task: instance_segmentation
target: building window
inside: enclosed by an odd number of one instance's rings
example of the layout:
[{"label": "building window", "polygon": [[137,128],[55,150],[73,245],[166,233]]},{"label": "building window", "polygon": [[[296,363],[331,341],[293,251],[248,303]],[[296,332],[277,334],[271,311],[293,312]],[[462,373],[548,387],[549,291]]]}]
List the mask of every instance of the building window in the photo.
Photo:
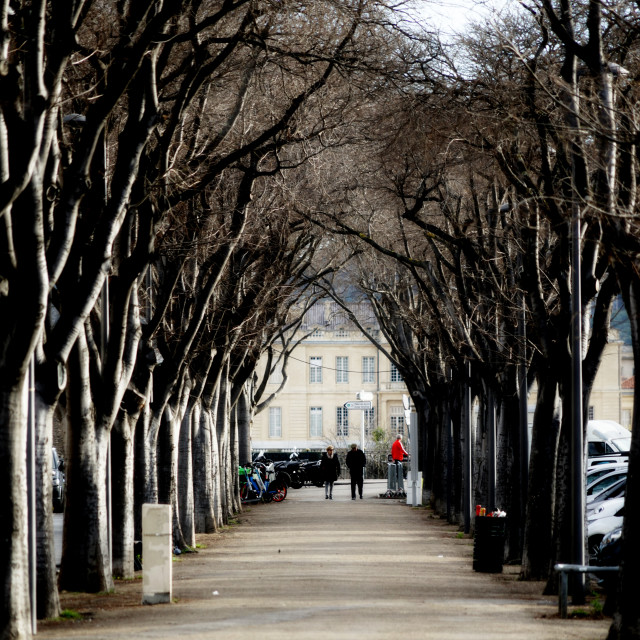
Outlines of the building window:
[{"label": "building window", "polygon": [[281,384],[283,381],[283,375],[282,366],[276,366],[271,373],[268,380],[269,384]]},{"label": "building window", "polygon": [[631,422],[632,414],[631,410],[627,409],[623,409],[622,412],[622,417],[621,424],[625,427],[629,429],[631,429]]},{"label": "building window", "polygon": [[322,357],[310,357],[310,383],[322,383]]},{"label": "building window", "polygon": [[375,358],[370,356],[364,356],[362,359],[362,383],[375,383]]},{"label": "building window", "polygon": [[282,437],[282,422],[281,407],[269,407],[269,438],[278,438]]},{"label": "building window", "polygon": [[320,329],[315,329],[312,334],[311,337],[316,338],[323,337],[324,335],[324,331]]},{"label": "building window", "polygon": [[322,407],[310,407],[310,425],[309,434],[311,438],[318,438],[322,437]]},{"label": "building window", "polygon": [[589,406],[588,409],[588,420],[594,420],[594,408],[593,406]]},{"label": "building window", "polygon": [[372,434],[375,428],[375,408],[364,410],[364,414],[365,434],[369,436]]},{"label": "building window", "polygon": [[335,337],[343,338],[349,336],[349,331],[345,329],[339,329],[335,331]]},{"label": "building window", "polygon": [[348,383],[348,356],[340,356],[336,358],[336,383]]},{"label": "building window", "polygon": [[392,435],[396,435],[399,434],[405,436],[405,422],[404,418],[403,407],[399,406],[397,407],[390,407],[390,430]]},{"label": "building window", "polygon": [[349,434],[348,413],[348,409],[344,407],[337,407],[337,424],[336,435],[339,437],[347,437]]},{"label": "building window", "polygon": [[394,363],[391,363],[390,378],[391,383],[395,382],[403,382],[403,380],[398,369]]}]

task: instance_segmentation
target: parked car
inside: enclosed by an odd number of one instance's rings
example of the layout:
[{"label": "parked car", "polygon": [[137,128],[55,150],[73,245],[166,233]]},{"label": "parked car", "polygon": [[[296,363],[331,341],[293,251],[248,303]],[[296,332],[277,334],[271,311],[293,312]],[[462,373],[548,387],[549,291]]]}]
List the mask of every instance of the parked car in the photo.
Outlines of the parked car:
[{"label": "parked car", "polygon": [[297,480],[291,483],[291,475],[286,483],[293,488],[299,488],[306,484],[311,484],[319,487],[323,486],[324,482],[320,473],[320,466],[321,452],[311,451],[302,451],[298,452],[284,451],[265,451],[261,450],[254,455],[254,461],[262,457],[274,461],[277,469],[279,468],[284,473],[290,473],[284,467],[290,465],[297,467],[299,472]]},{"label": "parked car", "polygon": [[631,435],[631,431],[613,420],[592,420],[587,423],[588,456],[600,456],[615,453],[628,453],[630,449]]},{"label": "parked car", "polygon": [[627,476],[625,476],[596,496],[587,506],[586,511],[587,518],[593,513],[605,502],[613,498],[624,498],[626,487]]},{"label": "parked car", "polygon": [[619,466],[619,467],[587,484],[586,493],[586,500],[587,504],[593,501],[600,493],[614,484],[627,475],[628,466]]},{"label": "parked car", "polygon": [[[622,556],[622,527],[617,527],[606,534],[602,540],[595,556],[590,563],[603,567],[620,567]],[[615,608],[615,602],[617,594],[617,589],[619,577],[619,572],[609,572],[601,575],[600,580],[600,584],[607,595],[603,611],[605,615],[612,615]]]},{"label": "parked car", "polygon": [[614,471],[624,468],[624,469],[628,469],[628,462],[620,463],[616,463],[604,465],[597,465],[588,468],[586,472],[586,484],[587,486],[599,478]]},{"label": "parked car", "polygon": [[603,501],[596,511],[587,517],[587,530],[589,559],[591,563],[597,557],[601,543],[605,536],[615,529],[622,526],[624,511],[624,497]]},{"label": "parked car", "polygon": [[52,448],[52,495],[53,509],[54,513],[61,513],[64,511],[66,482],[64,471],[64,462],[57,452],[56,448]]},{"label": "parked car", "polygon": [[622,525],[608,532],[603,538],[597,552],[594,564],[598,566],[620,566],[622,549]]},{"label": "parked car", "polygon": [[589,457],[587,459],[587,468],[590,470],[595,467],[624,464],[628,464],[628,454],[612,453],[601,456]]},{"label": "parked car", "polygon": [[303,465],[305,476],[306,483],[313,485],[317,487],[322,487],[324,484],[324,479],[322,475],[321,468],[321,464],[320,460],[311,460],[313,461],[304,462]]}]

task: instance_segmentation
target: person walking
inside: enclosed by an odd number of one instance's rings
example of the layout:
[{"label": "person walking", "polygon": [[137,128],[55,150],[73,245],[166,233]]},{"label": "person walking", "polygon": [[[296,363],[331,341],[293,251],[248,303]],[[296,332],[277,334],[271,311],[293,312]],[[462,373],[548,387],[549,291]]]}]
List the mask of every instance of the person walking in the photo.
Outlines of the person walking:
[{"label": "person walking", "polygon": [[334,451],[334,446],[328,446],[326,451],[322,456],[320,467],[321,471],[321,475],[324,481],[325,493],[325,499],[332,499],[333,486],[340,474],[340,463],[337,455]]},{"label": "person walking", "polygon": [[346,464],[349,469],[351,481],[351,492],[352,500],[356,500],[356,487],[357,487],[360,499],[363,499],[363,480],[364,468],[366,465],[366,457],[364,451],[358,448],[356,443],[351,445],[351,449],[346,456]]}]

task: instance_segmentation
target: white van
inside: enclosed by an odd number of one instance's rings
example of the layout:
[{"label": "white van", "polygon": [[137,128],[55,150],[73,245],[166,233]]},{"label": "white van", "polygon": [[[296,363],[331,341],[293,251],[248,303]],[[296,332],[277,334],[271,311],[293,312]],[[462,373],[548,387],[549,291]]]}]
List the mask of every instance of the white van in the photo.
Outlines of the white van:
[{"label": "white van", "polygon": [[627,429],[614,421],[608,420],[593,420],[588,422],[587,427],[588,455],[590,457],[600,456],[613,454],[617,455],[624,454],[628,454],[630,449],[631,437],[631,432]]}]

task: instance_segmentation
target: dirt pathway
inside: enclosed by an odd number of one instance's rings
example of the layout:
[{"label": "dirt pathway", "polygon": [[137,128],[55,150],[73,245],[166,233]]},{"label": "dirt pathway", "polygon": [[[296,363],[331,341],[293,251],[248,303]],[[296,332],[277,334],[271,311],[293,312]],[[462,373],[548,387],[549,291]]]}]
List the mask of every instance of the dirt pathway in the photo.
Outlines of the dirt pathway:
[{"label": "dirt pathway", "polygon": [[483,574],[472,571],[473,542],[467,537],[460,538],[454,528],[431,516],[428,509],[409,507],[401,501],[380,499],[385,483],[366,483],[364,500],[351,501],[347,485],[337,485],[333,500],[325,500],[322,489],[308,487],[292,492],[282,504],[252,506],[240,519],[241,524],[219,534],[198,537],[206,547],[196,554],[182,555],[174,564],[173,605],[140,606],[141,581],[118,585],[116,594],[105,596],[63,595],[63,606],[85,612],[84,621],[40,624],[38,638],[64,638],[118,640],[133,638],[159,640],[185,638],[192,640],[358,639],[381,640],[393,639],[473,640],[604,640],[610,620],[562,620],[557,617],[557,599],[541,596],[542,584],[517,582],[517,568],[506,567],[503,574]]}]

